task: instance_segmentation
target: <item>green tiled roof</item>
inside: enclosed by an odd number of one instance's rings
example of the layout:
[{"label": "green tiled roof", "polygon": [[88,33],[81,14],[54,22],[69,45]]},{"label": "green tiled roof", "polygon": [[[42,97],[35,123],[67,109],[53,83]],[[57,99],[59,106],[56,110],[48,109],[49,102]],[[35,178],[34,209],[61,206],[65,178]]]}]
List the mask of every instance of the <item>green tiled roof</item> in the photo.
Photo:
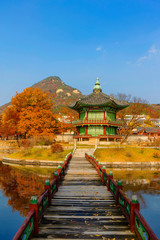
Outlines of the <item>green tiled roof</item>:
[{"label": "green tiled roof", "polygon": [[112,106],[112,107],[117,109],[122,109],[128,106],[128,103],[117,100],[110,96],[103,93],[99,82],[99,81],[98,77],[92,93],[77,101],[77,102],[70,106],[69,107],[73,109],[78,110],[80,107],[85,106]]}]

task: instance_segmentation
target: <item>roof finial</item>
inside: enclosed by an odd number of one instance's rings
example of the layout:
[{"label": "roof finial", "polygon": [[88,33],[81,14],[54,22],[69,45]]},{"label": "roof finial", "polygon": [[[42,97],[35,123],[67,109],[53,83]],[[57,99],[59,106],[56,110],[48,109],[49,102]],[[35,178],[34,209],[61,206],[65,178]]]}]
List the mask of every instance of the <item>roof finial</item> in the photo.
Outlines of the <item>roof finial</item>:
[{"label": "roof finial", "polygon": [[102,92],[102,90],[99,82],[99,78],[97,77],[95,85],[93,89],[93,92],[99,93],[97,92]]}]

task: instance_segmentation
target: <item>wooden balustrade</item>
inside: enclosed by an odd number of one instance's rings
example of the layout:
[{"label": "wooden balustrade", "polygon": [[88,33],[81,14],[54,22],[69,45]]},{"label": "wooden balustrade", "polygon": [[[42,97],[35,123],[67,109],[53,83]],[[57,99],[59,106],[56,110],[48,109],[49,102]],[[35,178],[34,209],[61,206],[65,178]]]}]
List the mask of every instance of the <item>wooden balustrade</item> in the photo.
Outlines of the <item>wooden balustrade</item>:
[{"label": "wooden balustrade", "polygon": [[137,235],[139,240],[145,240],[143,239],[150,240],[158,240],[157,236],[156,236],[151,228],[143,217],[140,212],[140,205],[137,199],[134,199],[134,197],[131,201],[122,190],[123,186],[121,181],[115,182],[113,178],[113,175],[111,171],[109,172],[111,173],[107,174],[105,169],[99,161],[94,157],[90,155],[86,154],[85,155],[86,159],[94,166],[102,180],[107,187],[108,189],[113,195],[116,201],[116,204],[119,205],[123,213],[130,223],[130,228],[133,233],[134,230]]},{"label": "wooden balustrade", "polygon": [[86,119],[80,120],[81,119],[73,121],[72,122],[73,125],[85,124],[83,125],[88,124],[86,125],[91,124],[98,124],[113,125],[118,125],[118,126],[122,125],[122,121],[118,120],[115,120],[111,119],[113,120],[98,119],[89,119],[91,120]]},{"label": "wooden balustrade", "polygon": [[50,183],[49,179],[45,181],[45,189],[43,193],[41,195],[37,201],[37,196],[32,196],[29,208],[29,212],[27,216],[19,229],[13,238],[13,240],[20,240],[24,239],[27,240],[31,238],[31,236],[38,233],[38,229],[39,223],[44,214],[44,213],[47,208],[47,207],[51,205],[51,200],[54,194],[58,191],[58,187],[60,183],[71,158],[72,158],[72,154],[71,153],[66,156],[65,161],[61,163],[62,164],[58,166],[58,170],[54,173],[54,180]]}]

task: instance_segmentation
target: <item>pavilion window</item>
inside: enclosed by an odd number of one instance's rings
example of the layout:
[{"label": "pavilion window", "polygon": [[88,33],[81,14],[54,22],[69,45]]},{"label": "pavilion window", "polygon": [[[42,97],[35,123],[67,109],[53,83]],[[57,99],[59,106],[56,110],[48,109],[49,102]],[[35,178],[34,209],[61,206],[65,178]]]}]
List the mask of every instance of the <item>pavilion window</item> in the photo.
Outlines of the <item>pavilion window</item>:
[{"label": "pavilion window", "polygon": [[104,120],[104,112],[88,112],[88,120]]},{"label": "pavilion window", "polygon": [[81,127],[80,130],[80,135],[85,135],[85,127]]},{"label": "pavilion window", "polygon": [[86,116],[85,112],[81,113],[80,114],[80,120],[84,120],[85,118],[85,114]]},{"label": "pavilion window", "polygon": [[107,116],[107,120],[114,121],[115,119],[115,113],[109,113],[108,111]]}]

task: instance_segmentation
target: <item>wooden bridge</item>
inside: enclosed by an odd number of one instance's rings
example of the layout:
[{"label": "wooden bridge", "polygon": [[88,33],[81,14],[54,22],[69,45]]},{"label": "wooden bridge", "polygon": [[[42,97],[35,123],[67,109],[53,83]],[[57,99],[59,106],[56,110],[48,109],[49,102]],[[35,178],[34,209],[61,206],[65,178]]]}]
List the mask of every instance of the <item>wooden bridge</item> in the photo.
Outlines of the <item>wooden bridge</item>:
[{"label": "wooden bridge", "polygon": [[46,189],[37,202],[36,196],[31,198],[30,211],[27,217],[13,239],[13,240],[22,239],[44,240],[45,239],[107,239],[124,239],[146,239],[159,240],[155,235],[142,216],[139,211],[139,204],[136,199],[131,200],[127,198],[122,189],[121,180],[117,183],[113,180],[113,176],[111,172],[107,175],[105,168],[93,157],[87,154],[84,155],[84,151],[80,149],[78,152],[78,149],[71,160],[71,155],[70,153],[55,174],[55,179],[51,184],[47,180],[45,186]]}]

